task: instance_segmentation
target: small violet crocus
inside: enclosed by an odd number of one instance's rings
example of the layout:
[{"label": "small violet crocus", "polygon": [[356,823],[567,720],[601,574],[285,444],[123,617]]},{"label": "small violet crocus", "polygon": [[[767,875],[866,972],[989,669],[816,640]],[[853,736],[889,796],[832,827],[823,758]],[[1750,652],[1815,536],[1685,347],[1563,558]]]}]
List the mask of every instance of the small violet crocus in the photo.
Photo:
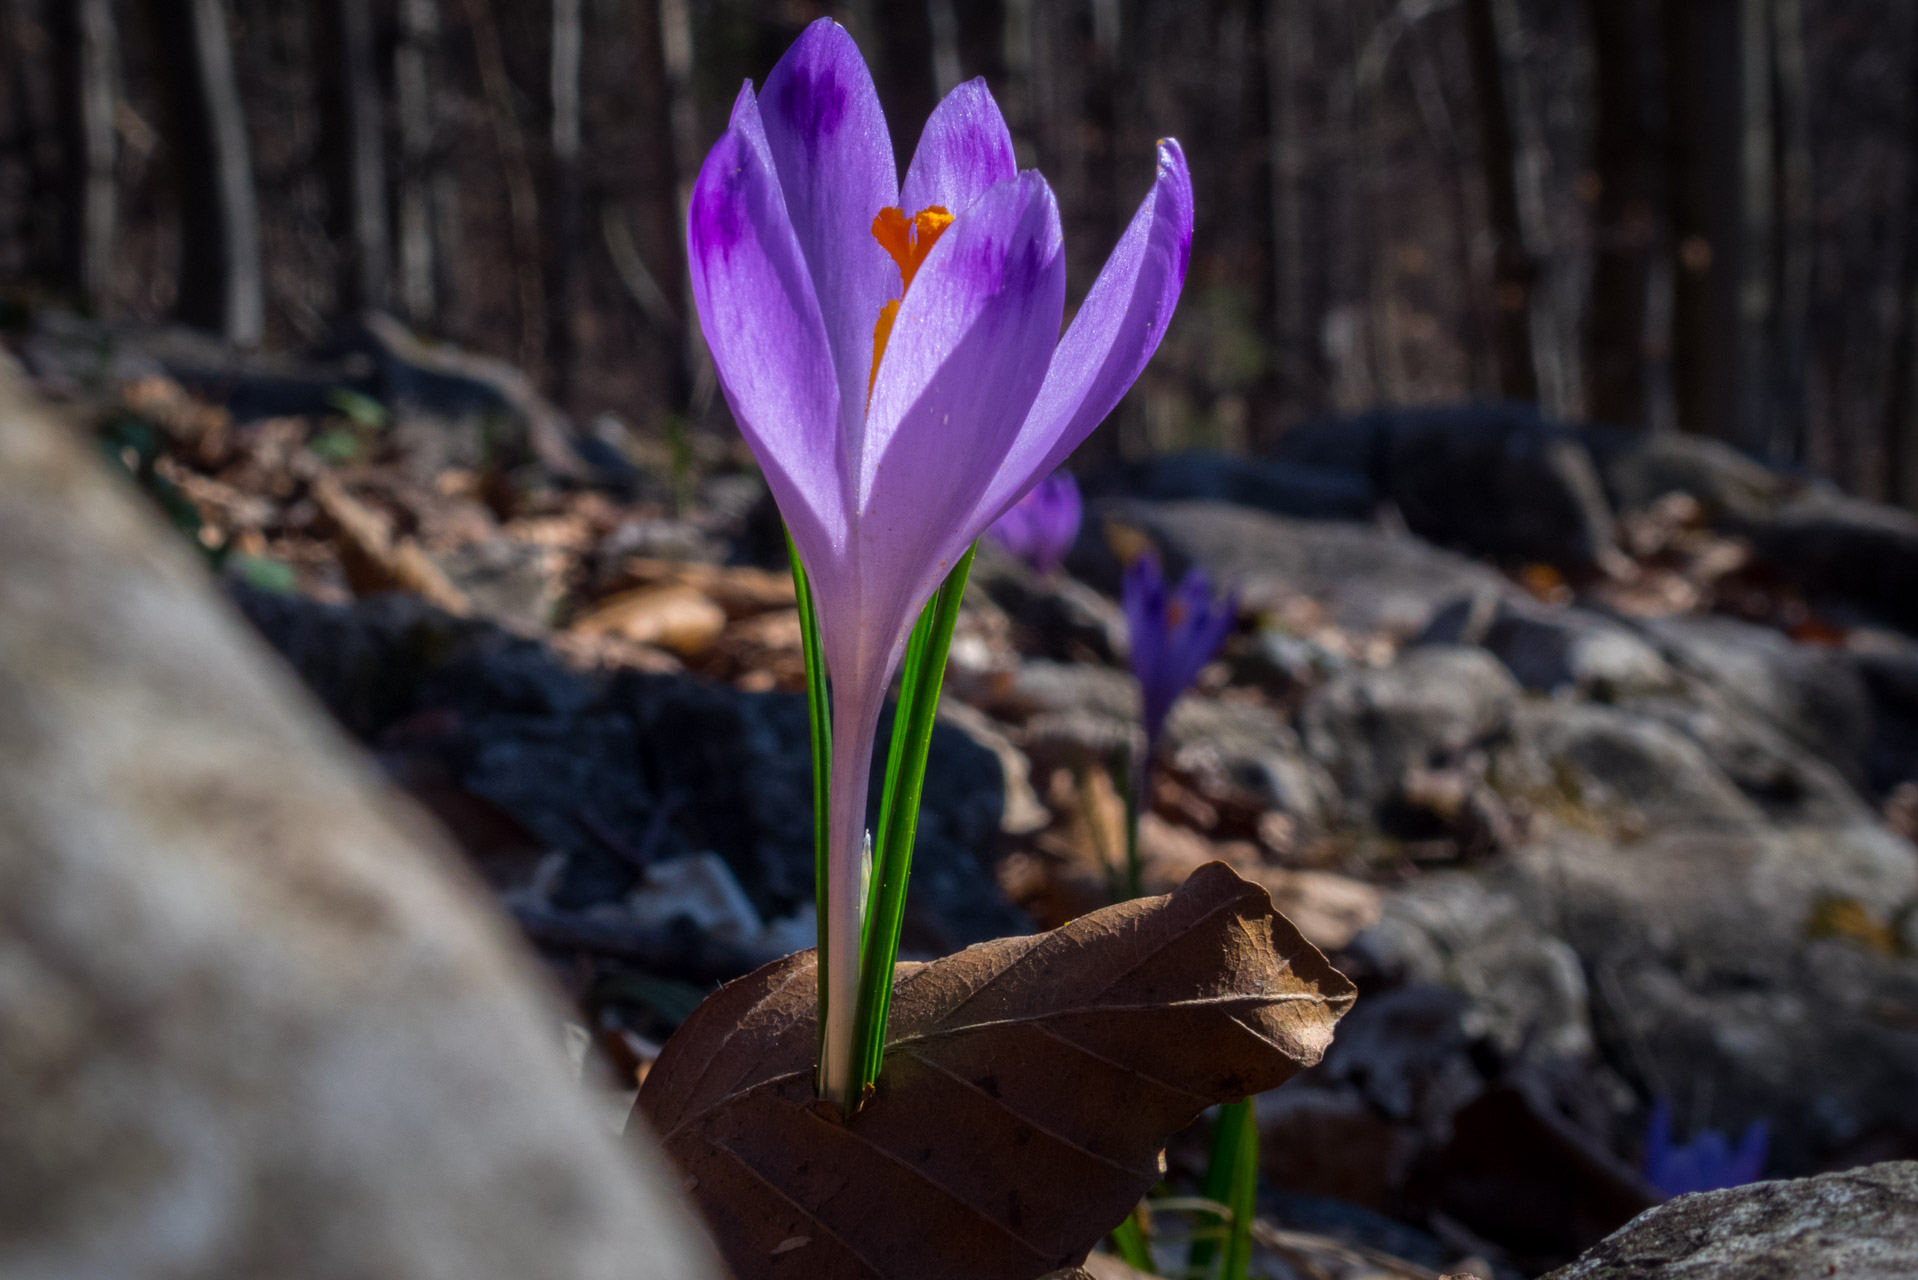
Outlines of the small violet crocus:
[{"label": "small violet crocus", "polygon": [[990,527],[991,536],[1042,574],[1050,574],[1058,567],[1076,539],[1082,519],[1082,497],[1070,472],[1059,471],[1039,482]]},{"label": "small violet crocus", "polygon": [[959,85],[934,109],[901,183],[874,83],[850,36],[829,18],[809,25],[756,92],[743,86],[726,129],[703,163],[689,205],[688,251],[695,302],[723,391],[784,519],[812,589],[832,691],[832,748],[821,964],[825,972],[820,1084],[827,1099],[850,1111],[867,781],[878,716],[914,620],[969,546],[1104,419],[1135,379],[1161,340],[1185,277],[1192,235],[1192,185],[1178,144],[1161,141],[1155,181],[1063,335],[1065,263],[1057,202],[1039,173],[1018,171],[1007,126],[982,80]]},{"label": "small violet crocus", "polygon": [[1237,602],[1233,592],[1215,599],[1205,571],[1194,565],[1169,596],[1157,555],[1148,551],[1137,556],[1128,567],[1123,580],[1122,603],[1129,630],[1131,667],[1141,686],[1143,723],[1148,759],[1156,747],[1174,701],[1214,655],[1236,620]]},{"label": "small violet crocus", "polygon": [[1748,1126],[1735,1149],[1719,1131],[1705,1130],[1684,1145],[1673,1142],[1671,1105],[1667,1099],[1656,1099],[1647,1128],[1645,1158],[1645,1178],[1668,1197],[1738,1186],[1759,1180],[1763,1174],[1769,1144],[1769,1125],[1761,1118]]}]

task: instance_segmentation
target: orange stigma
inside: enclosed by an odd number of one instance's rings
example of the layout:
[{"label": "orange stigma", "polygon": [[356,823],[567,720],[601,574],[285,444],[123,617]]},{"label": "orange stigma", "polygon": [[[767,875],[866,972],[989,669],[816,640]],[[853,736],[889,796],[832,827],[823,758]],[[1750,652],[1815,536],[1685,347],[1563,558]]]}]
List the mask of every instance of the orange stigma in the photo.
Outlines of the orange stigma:
[{"label": "orange stigma", "polygon": [[[940,236],[953,220],[953,215],[943,207],[934,205],[923,209],[909,219],[900,207],[887,207],[882,209],[872,222],[872,235],[898,265],[902,279],[902,292],[909,288],[916,273]],[[868,400],[876,381],[877,371],[901,303],[895,299],[883,305],[874,332],[874,351],[868,390]]]}]

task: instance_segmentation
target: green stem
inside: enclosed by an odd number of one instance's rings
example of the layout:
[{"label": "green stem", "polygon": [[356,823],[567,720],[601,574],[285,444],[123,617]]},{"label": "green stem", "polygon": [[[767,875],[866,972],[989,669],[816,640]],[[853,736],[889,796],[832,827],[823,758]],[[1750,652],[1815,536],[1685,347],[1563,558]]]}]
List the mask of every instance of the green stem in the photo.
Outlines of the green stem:
[{"label": "green stem", "polygon": [[854,1037],[858,1094],[877,1081],[882,1059],[891,992],[930,740],[948,653],[974,552],[970,547],[925,609],[909,640],[888,758],[864,936]]},{"label": "green stem", "polygon": [[1110,1234],[1110,1240],[1122,1261],[1135,1270],[1147,1274],[1154,1274],[1152,1258],[1140,1223],[1138,1210],[1134,1210]]},{"label": "green stem", "polygon": [[800,620],[806,677],[813,787],[816,917],[821,926],[817,953],[817,1024],[821,1040],[819,1060],[823,1061],[823,1040],[826,1024],[829,956],[823,924],[827,917],[826,894],[830,840],[829,815],[831,743],[832,730],[826,671],[817,613],[806,572],[789,534],[786,539]]},{"label": "green stem", "polygon": [[[1245,1280],[1250,1257],[1251,1222],[1256,1212],[1256,1186],[1258,1166],[1258,1132],[1251,1098],[1221,1106],[1214,1128],[1211,1154],[1202,1194],[1228,1207],[1231,1215],[1226,1225],[1220,1280]],[[1206,1275],[1219,1246],[1212,1238],[1194,1239],[1188,1255],[1188,1273]]]},{"label": "green stem", "polygon": [[1139,842],[1140,820],[1149,796],[1149,773],[1153,746],[1148,739],[1137,751],[1128,747],[1125,794],[1125,816],[1126,832],[1125,895],[1128,900],[1144,896],[1143,871]]}]

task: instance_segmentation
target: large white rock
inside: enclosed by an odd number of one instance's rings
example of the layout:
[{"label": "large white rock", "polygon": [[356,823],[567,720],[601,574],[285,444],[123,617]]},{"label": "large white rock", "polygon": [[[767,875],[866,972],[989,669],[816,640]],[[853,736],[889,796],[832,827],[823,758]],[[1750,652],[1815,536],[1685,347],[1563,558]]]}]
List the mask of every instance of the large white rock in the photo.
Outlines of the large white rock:
[{"label": "large white rock", "polygon": [[29,400],[15,371],[0,358],[0,1277],[62,1277],[696,1278],[717,1274],[702,1241],[658,1164],[614,1147],[567,1075],[558,1020],[520,947],[482,901],[437,835],[391,795],[223,604],[185,543],[101,467],[90,445]]}]

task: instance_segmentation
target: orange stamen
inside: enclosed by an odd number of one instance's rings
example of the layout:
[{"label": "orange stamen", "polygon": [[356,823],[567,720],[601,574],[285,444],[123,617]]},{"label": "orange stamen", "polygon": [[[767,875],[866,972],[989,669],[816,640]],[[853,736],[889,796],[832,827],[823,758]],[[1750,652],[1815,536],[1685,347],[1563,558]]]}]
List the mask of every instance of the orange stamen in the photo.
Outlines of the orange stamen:
[{"label": "orange stamen", "polygon": [[883,304],[874,331],[874,351],[871,370],[869,376],[868,403],[875,384],[880,361],[882,357],[900,306],[900,300],[892,300]]},{"label": "orange stamen", "polygon": [[[953,215],[942,206],[928,206],[908,219],[900,207],[885,207],[872,222],[872,235],[894,260],[901,273],[903,291],[909,288],[916,273],[940,236],[953,220]],[[874,333],[874,352],[868,392],[870,398],[882,357],[900,305],[897,299],[882,306]]]}]

